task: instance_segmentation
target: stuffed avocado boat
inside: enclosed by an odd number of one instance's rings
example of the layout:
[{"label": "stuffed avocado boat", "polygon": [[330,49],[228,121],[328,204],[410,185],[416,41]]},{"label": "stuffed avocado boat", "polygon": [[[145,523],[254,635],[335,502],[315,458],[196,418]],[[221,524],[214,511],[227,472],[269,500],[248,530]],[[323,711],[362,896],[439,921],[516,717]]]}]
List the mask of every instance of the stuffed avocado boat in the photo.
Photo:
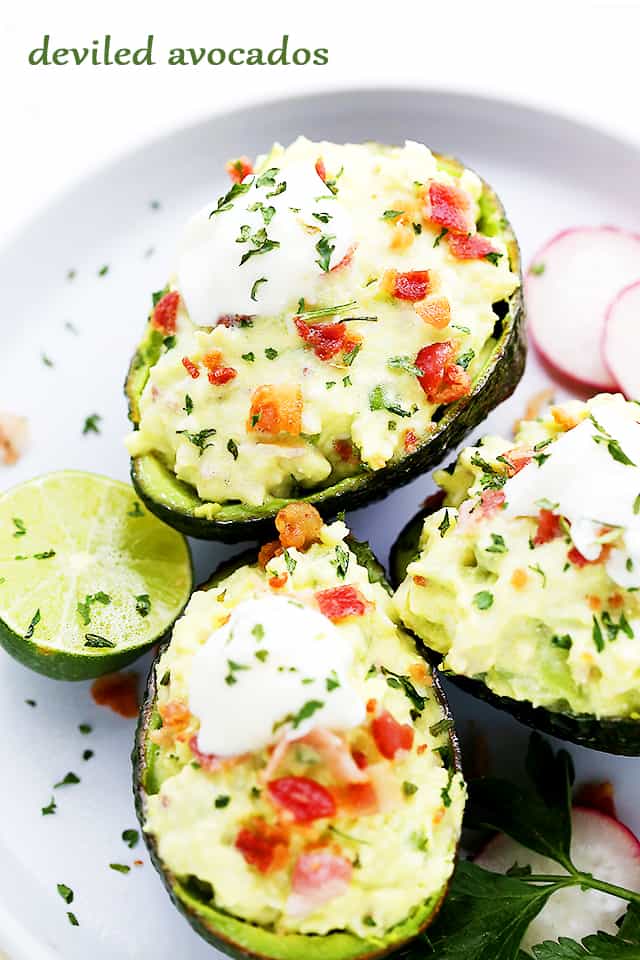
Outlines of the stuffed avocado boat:
[{"label": "stuffed avocado boat", "polygon": [[584,403],[574,401],[552,409],[540,419],[521,422],[514,442],[491,436],[462,452],[453,467],[435,474],[444,496],[439,505],[428,507],[404,529],[393,551],[392,566],[398,587],[395,600],[402,622],[442,657],[442,669],[462,688],[508,711],[522,722],[576,743],[616,754],[640,756],[640,407],[618,395],[600,395]]},{"label": "stuffed avocado boat", "polygon": [[329,960],[381,955],[416,936],[434,918],[454,867],[466,794],[453,727],[437,678],[417,652],[413,638],[399,626],[383,572],[366,546],[350,539],[341,520],[327,527],[311,505],[291,504],[277,515],[281,539],[226,565],[195,594],[152,670],[134,752],[134,782],[139,818],[154,861],[176,906],[204,938],[232,955],[289,959],[311,955]]},{"label": "stuffed avocado boat", "polygon": [[229,168],[235,181],[227,193],[195,214],[182,237],[174,279],[155,296],[145,335],[134,356],[126,385],[134,431],[128,439],[134,485],[150,509],[175,528],[197,537],[231,541],[265,536],[276,512],[288,502],[307,499],[328,515],[378,497],[433,465],[516,386],[524,365],[524,346],[519,255],[514,235],[492,188],[458,162],[436,156],[420,143],[408,142],[402,147],[316,143],[301,138],[286,149],[277,146],[253,168],[244,159]]}]

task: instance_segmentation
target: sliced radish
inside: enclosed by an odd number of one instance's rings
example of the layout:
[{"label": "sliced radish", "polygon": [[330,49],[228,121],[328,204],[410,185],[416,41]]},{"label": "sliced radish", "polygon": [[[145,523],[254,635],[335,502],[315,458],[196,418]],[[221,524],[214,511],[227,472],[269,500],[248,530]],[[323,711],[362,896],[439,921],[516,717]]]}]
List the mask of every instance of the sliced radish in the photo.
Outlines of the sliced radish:
[{"label": "sliced radish", "polygon": [[[578,869],[592,874],[598,879],[616,884],[640,892],[640,843],[631,831],[617,820],[598,811],[574,806],[572,813],[572,859]],[[628,903],[620,899],[597,891],[582,891],[576,886],[554,893],[539,915],[530,925],[522,944],[523,949],[529,951],[532,946],[546,940],[555,940],[561,935],[580,941],[583,937],[600,930],[613,934],[617,933],[616,920],[624,914]],[[530,851],[504,835],[499,835],[491,840],[474,861],[479,865],[494,872],[505,873],[515,864],[531,866],[533,873],[542,875],[564,873],[563,869],[548,859]]]},{"label": "sliced radish", "polygon": [[614,299],[607,310],[602,347],[604,361],[611,375],[619,387],[630,400],[640,398],[640,280],[624,288]]},{"label": "sliced radish", "polygon": [[640,279],[640,236],[614,227],[577,227],[563,231],[542,248],[533,260],[526,277],[526,302],[532,340],[546,363],[565,377],[596,390],[611,390],[618,386],[603,361],[601,347],[607,307],[622,288]]}]

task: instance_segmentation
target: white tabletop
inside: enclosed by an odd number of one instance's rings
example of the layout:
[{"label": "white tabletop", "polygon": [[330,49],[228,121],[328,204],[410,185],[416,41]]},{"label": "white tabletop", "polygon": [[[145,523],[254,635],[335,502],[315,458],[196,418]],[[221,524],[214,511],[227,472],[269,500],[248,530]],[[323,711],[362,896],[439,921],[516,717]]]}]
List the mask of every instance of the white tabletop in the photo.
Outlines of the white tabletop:
[{"label": "white tabletop", "polygon": [[[110,4],[89,4],[82,0],[58,0],[53,9],[50,0],[25,0],[7,7],[0,25],[2,44],[3,129],[0,165],[0,245],[67,185],[143,142],[209,114],[229,110],[236,105],[317,90],[383,86],[440,88],[493,95],[541,106],[596,124],[640,143],[637,70],[640,0],[537,0],[535,5],[511,0],[457,0],[455,7],[446,0],[406,0],[399,4],[366,4],[358,0],[325,0],[317,4],[283,0],[273,5],[260,0],[214,4],[196,0],[111,0]],[[167,66],[166,57],[170,47],[274,47],[286,32],[293,47],[329,47],[328,66]],[[153,32],[156,66],[29,66],[26,57],[48,31],[55,47],[87,46],[108,32],[117,46],[141,46]]]}]

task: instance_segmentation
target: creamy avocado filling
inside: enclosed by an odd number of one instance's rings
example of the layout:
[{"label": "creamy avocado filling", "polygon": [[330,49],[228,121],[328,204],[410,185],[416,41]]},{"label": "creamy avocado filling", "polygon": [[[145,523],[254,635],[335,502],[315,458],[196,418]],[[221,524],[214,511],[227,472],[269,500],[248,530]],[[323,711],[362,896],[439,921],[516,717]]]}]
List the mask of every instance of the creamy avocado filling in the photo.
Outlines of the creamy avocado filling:
[{"label": "creamy avocado filling", "polygon": [[567,712],[599,716],[640,716],[640,407],[616,395],[600,395],[585,403],[575,402],[556,408],[538,420],[521,422],[514,442],[491,436],[461,453],[453,470],[436,472],[436,480],[446,493],[443,507],[425,520],[416,557],[395,597],[402,621],[444,657],[443,669],[483,680],[494,693]]},{"label": "creamy avocado filling", "polygon": [[151,735],[157,746],[152,772],[158,790],[146,799],[146,830],[154,837],[163,866],[179,878],[197,877],[199,889],[210,891],[211,907],[278,932],[325,934],[340,929],[364,938],[382,938],[442,891],[452,871],[466,793],[461,776],[450,769],[449,724],[436,697],[429,668],[417,654],[412,638],[399,626],[391,599],[380,584],[372,582],[344,539],[347,531],[341,522],[320,528],[319,540],[304,552],[291,547],[262,565],[242,566],[210,589],[195,593],[156,669],[160,725]]},{"label": "creamy avocado filling", "polygon": [[267,498],[326,486],[367,469],[376,470],[403,457],[428,440],[435,409],[467,395],[485,363],[497,317],[492,305],[508,298],[518,285],[503,237],[481,235],[485,201],[481,180],[469,170],[439,163],[427,147],[410,141],[400,148],[310,142],[302,138],[286,149],[278,146],[258,162],[256,171],[198,212],[185,229],[172,286],[160,295],[150,323],[165,342],[141,396],[139,429],[127,439],[132,456],[155,453],[206,501],[261,505]]}]

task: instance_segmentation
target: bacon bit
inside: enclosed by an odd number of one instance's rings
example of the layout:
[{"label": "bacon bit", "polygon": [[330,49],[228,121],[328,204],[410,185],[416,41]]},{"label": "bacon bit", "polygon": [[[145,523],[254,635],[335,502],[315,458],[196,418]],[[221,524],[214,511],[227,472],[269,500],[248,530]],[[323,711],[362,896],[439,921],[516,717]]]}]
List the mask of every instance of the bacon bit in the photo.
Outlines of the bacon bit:
[{"label": "bacon bit", "polygon": [[320,534],[323,524],[322,518],[317,510],[313,505],[303,502],[294,502],[281,509],[276,516],[275,524],[279,534],[281,544],[283,548],[293,547],[299,550],[305,550],[320,539]]},{"label": "bacon bit", "polygon": [[508,474],[510,478],[515,475],[532,461],[534,453],[535,452],[527,448],[515,448],[502,454],[502,459],[508,461]]},{"label": "bacon bit", "polygon": [[373,719],[371,729],[372,734],[381,755],[387,759],[393,760],[397,752],[401,750],[410,750],[413,744],[414,734],[413,728],[407,724],[400,724],[389,712],[385,710]]},{"label": "bacon bit", "polygon": [[282,554],[283,548],[279,540],[275,540],[263,545],[260,549],[258,556],[258,564],[261,569],[265,569],[271,559]]},{"label": "bacon bit", "polygon": [[193,717],[185,702],[177,701],[169,701],[158,708],[162,722],[162,727],[151,732],[151,740],[158,745],[171,748],[176,740],[184,741],[188,739],[192,727]]},{"label": "bacon bit", "polygon": [[414,308],[417,315],[427,323],[437,329],[443,329],[451,322],[451,310],[449,300],[445,297],[431,297],[424,303],[417,304]]},{"label": "bacon bit", "polygon": [[326,183],[326,169],[325,164],[322,157],[319,157],[315,164],[315,168],[316,172],[322,181]]},{"label": "bacon bit", "polygon": [[195,380],[200,376],[200,371],[196,365],[187,357],[182,357],[182,363],[185,368],[191,377]]},{"label": "bacon bit", "polygon": [[429,292],[431,284],[430,272],[426,270],[421,271],[399,272],[395,270],[387,270],[383,276],[382,281],[382,288],[394,298],[405,301],[414,302],[424,300]]},{"label": "bacon bit", "polygon": [[600,597],[593,595],[587,595],[586,599],[589,607],[592,611],[596,612],[602,609],[602,601]]},{"label": "bacon bit", "polygon": [[554,398],[554,388],[548,387],[532,395],[527,404],[523,416],[513,424],[513,429],[514,433],[518,431],[523,421],[528,421],[537,419],[541,414],[543,410]]},{"label": "bacon bit", "polygon": [[416,752],[419,755],[423,755],[428,749],[428,744],[424,743],[422,743],[417,747]]},{"label": "bacon bit", "polygon": [[410,665],[408,672],[411,678],[416,682],[422,684],[427,684],[430,678],[426,666],[423,662],[415,662]]},{"label": "bacon bit", "polygon": [[470,196],[458,187],[436,181],[432,181],[429,186],[429,198],[430,210],[428,214],[428,219],[453,234],[468,235],[475,227]]},{"label": "bacon bit", "polygon": [[279,575],[275,575],[269,578],[268,582],[269,586],[273,589],[280,589],[285,586],[288,579],[288,574],[285,570]]},{"label": "bacon bit", "polygon": [[513,572],[510,581],[513,587],[518,590],[524,588],[528,581],[528,576],[525,570],[520,568],[516,568]]},{"label": "bacon bit", "polygon": [[564,411],[561,407],[553,406],[550,411],[556,424],[565,432],[574,428],[578,425],[583,417],[579,416],[577,417]]},{"label": "bacon bit", "polygon": [[0,413],[0,460],[4,465],[11,466],[18,462],[21,456],[25,453],[28,441],[28,422],[26,418],[8,413]]},{"label": "bacon bit", "polygon": [[405,451],[410,452],[414,451],[417,447],[419,442],[418,438],[414,431],[410,429],[405,431],[403,443]]},{"label": "bacon bit", "polygon": [[316,727],[298,741],[308,745],[320,753],[323,757],[334,779],[340,783],[363,783],[367,778],[357,763],[346,742],[342,737],[331,731],[321,727]]},{"label": "bacon bit", "polygon": [[133,861],[133,864],[136,866],[142,866],[143,864],[143,860],[139,859],[137,859]]},{"label": "bacon bit", "polygon": [[608,605],[613,609],[618,609],[623,606],[624,602],[623,596],[619,593],[615,593],[608,598]]},{"label": "bacon bit", "polygon": [[615,804],[614,788],[611,782],[606,781],[604,782],[596,782],[584,784],[577,791],[574,800],[575,805],[596,810],[617,820]]},{"label": "bacon bit", "polygon": [[253,163],[244,155],[235,159],[229,160],[226,164],[225,168],[227,173],[234,183],[240,183],[249,175],[253,173]]},{"label": "bacon bit", "polygon": [[350,784],[340,789],[337,794],[339,807],[342,812],[355,816],[370,815],[378,812],[379,807],[378,796],[374,785],[368,778],[364,783]]},{"label": "bacon bit", "polygon": [[377,700],[374,698],[368,698],[366,705],[366,709],[367,713],[371,714],[375,714],[377,707]]},{"label": "bacon bit", "polygon": [[414,575],[412,579],[414,583],[418,586],[423,587],[428,584],[428,579],[422,575]]},{"label": "bacon bit", "polygon": [[214,350],[207,354],[203,358],[203,363],[208,371],[208,380],[213,385],[223,385],[233,379],[237,376],[237,371],[232,367],[224,366],[222,354],[219,350]]},{"label": "bacon bit", "polygon": [[341,352],[349,352],[362,342],[362,338],[358,335],[349,333],[345,324],[341,322],[308,324],[299,317],[294,317],[294,324],[301,338],[311,346],[316,356],[322,360],[329,360]]},{"label": "bacon bit", "polygon": [[253,320],[253,315],[237,314],[224,314],[219,316],[216,322],[216,326],[222,326],[226,328],[233,328],[240,327],[244,324]]},{"label": "bacon bit", "polygon": [[336,854],[325,848],[302,853],[296,862],[292,876],[292,892],[287,901],[287,913],[296,916],[302,916],[312,912],[329,901],[345,893],[351,879],[353,868],[351,862],[343,856]]},{"label": "bacon bit", "polygon": [[170,335],[175,334],[177,314],[180,300],[180,294],[176,291],[171,291],[163,296],[155,306],[152,317],[152,325],[166,335]]},{"label": "bacon bit", "polygon": [[537,530],[533,539],[534,545],[543,545],[561,536],[563,532],[559,517],[550,510],[546,509],[541,509],[538,516],[537,523]]},{"label": "bacon bit", "polygon": [[218,771],[222,768],[223,762],[217,755],[203,753],[199,750],[198,745],[197,734],[189,738],[188,745],[201,768],[208,772]]},{"label": "bacon bit", "polygon": [[466,236],[450,234],[446,237],[450,251],[455,258],[462,260],[482,259],[493,253],[499,253],[488,238],[477,234]]},{"label": "bacon bit", "polygon": [[267,786],[270,795],[274,802],[289,812],[297,823],[308,823],[318,819],[335,816],[336,810],[336,803],[331,793],[323,786],[311,778],[303,777],[289,776],[270,781]]},{"label": "bacon bit", "polygon": [[415,365],[423,372],[418,380],[429,401],[435,403],[451,403],[469,394],[471,390],[471,379],[467,372],[453,362],[455,351],[454,345],[449,341],[432,344],[421,349],[416,358]]},{"label": "bacon bit", "polygon": [[368,760],[366,754],[362,751],[356,749],[352,749],[352,755],[353,759],[357,767],[361,770],[366,769],[368,765]]},{"label": "bacon bit", "polygon": [[352,261],[358,244],[354,244],[349,247],[342,259],[327,272],[334,273],[345,268],[350,265]]},{"label": "bacon bit", "polygon": [[350,462],[356,462],[358,458],[351,440],[344,438],[339,438],[333,442],[334,449],[340,460],[347,463]]},{"label": "bacon bit", "polygon": [[134,672],[127,672],[123,673],[115,673],[100,677],[91,685],[91,695],[96,705],[105,706],[121,716],[127,718],[134,718],[138,716],[139,709],[137,688],[138,684],[138,675]]},{"label": "bacon bit", "polygon": [[249,417],[247,424],[247,431],[275,435],[282,433],[297,436],[301,433],[303,401],[300,387],[296,385],[281,384],[259,386],[252,395]]},{"label": "bacon bit", "polygon": [[357,588],[351,585],[346,585],[335,588],[331,588],[316,592],[315,596],[321,613],[333,621],[338,621],[353,616],[361,616],[365,614],[367,605],[365,599]]},{"label": "bacon bit", "polygon": [[567,560],[578,568],[582,568],[588,565],[592,565],[606,562],[607,559],[611,550],[611,546],[608,543],[602,546],[599,556],[592,560],[586,559],[575,546],[570,549],[567,554]]},{"label": "bacon bit", "polygon": [[257,818],[248,825],[240,830],[236,838],[235,847],[242,855],[247,863],[256,868],[259,872],[266,874],[280,869],[286,865],[289,855],[288,850],[289,840],[287,832],[281,826],[272,826],[268,824],[261,818]]}]

